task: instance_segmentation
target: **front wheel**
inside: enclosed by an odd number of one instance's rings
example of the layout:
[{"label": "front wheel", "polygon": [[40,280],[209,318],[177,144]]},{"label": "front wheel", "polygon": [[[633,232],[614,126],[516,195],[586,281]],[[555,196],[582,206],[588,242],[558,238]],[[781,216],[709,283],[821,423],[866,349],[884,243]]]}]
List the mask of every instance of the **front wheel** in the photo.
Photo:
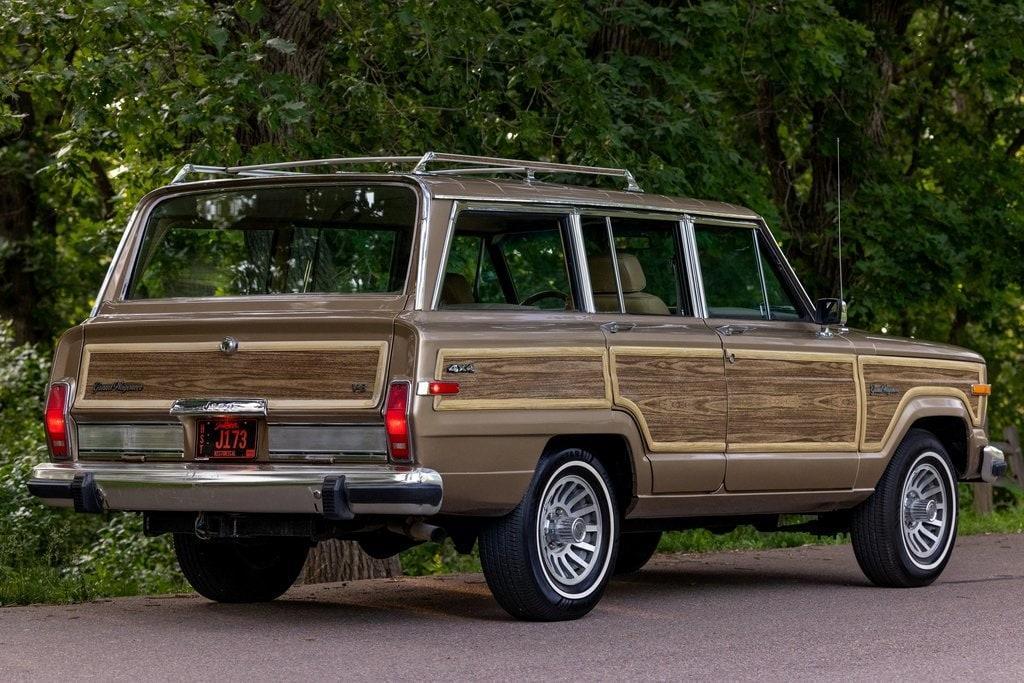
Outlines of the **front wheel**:
[{"label": "front wheel", "polygon": [[911,587],[928,585],[940,575],[949,559],[955,542],[957,527],[957,496],[956,479],[950,459],[944,447],[930,432],[916,429],[910,432],[898,448],[872,495],[854,510],[851,531],[851,540],[859,565],[869,580],[877,585],[889,587]]},{"label": "front wheel", "polygon": [[300,573],[308,555],[309,543],[302,539],[278,538],[238,541],[202,540],[193,534],[174,534],[174,545],[179,565],[185,577],[198,593],[213,601],[228,603],[266,602],[277,598],[292,586]]},{"label": "front wheel", "polygon": [[617,509],[609,476],[599,461],[586,451],[570,448],[543,460],[525,496],[514,511],[485,527],[479,538],[480,558],[486,580],[498,603],[513,616],[523,619],[547,621],[574,619],[585,615],[597,604],[609,580],[615,556],[618,533]]}]

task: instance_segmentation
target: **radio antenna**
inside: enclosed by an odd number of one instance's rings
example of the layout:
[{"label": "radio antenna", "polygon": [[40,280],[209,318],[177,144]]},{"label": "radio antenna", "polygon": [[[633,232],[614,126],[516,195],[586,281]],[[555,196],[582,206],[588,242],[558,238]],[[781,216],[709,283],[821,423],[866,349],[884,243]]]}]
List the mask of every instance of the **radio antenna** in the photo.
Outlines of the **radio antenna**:
[{"label": "radio antenna", "polygon": [[843,275],[843,249],[841,219],[842,215],[841,210],[841,179],[840,156],[840,139],[837,135],[836,140],[836,163],[837,185],[837,217],[838,239],[838,265],[840,296],[840,301],[845,301]]}]

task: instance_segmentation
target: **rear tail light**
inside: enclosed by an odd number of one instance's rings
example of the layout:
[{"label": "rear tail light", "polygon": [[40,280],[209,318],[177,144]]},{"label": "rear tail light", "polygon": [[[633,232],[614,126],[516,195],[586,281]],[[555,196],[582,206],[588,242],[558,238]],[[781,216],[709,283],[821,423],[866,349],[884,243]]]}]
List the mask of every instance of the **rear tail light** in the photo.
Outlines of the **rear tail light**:
[{"label": "rear tail light", "polygon": [[384,414],[390,458],[396,462],[408,462],[412,460],[411,438],[409,422],[410,394],[410,384],[406,382],[394,382],[389,387]]},{"label": "rear tail light", "polygon": [[69,385],[64,382],[55,382],[50,385],[45,408],[44,421],[47,441],[51,456],[55,459],[65,459],[70,457],[69,435],[67,413],[68,415]]}]

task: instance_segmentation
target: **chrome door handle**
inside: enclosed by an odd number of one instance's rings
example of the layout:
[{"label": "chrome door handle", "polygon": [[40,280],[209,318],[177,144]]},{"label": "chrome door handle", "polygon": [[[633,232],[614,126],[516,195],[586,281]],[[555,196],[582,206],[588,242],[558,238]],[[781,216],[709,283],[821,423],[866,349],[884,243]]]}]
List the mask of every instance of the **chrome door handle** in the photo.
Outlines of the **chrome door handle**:
[{"label": "chrome door handle", "polygon": [[752,326],[740,325],[724,325],[716,328],[716,331],[725,336],[729,336],[741,334],[755,330],[756,328]]},{"label": "chrome door handle", "polygon": [[627,332],[635,328],[636,324],[634,323],[609,322],[601,325],[601,329],[609,333]]}]

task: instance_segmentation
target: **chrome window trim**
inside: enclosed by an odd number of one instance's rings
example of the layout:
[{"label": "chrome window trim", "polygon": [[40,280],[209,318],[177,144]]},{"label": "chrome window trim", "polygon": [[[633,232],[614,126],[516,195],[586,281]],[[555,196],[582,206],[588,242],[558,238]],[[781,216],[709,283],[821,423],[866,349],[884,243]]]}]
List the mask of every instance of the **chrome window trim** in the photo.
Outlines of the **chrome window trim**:
[{"label": "chrome window trim", "polygon": [[679,224],[686,263],[690,295],[693,307],[693,316],[707,320],[708,315],[703,282],[703,278],[695,236],[695,217],[684,215]]},{"label": "chrome window trim", "polygon": [[[425,286],[427,270],[427,253],[430,219],[432,207],[432,196],[428,188],[421,180],[417,178],[417,184],[419,188],[419,204],[422,209],[418,239],[418,249],[417,258],[418,258],[414,296],[414,310],[420,311],[425,309]],[[409,294],[410,278],[407,276],[405,293]]]},{"label": "chrome window trim", "polygon": [[[440,311],[440,299],[444,276],[447,271],[448,258],[454,234],[454,227],[459,214],[465,211],[474,211],[540,213],[548,214],[561,213],[570,218],[576,208],[567,204],[537,206],[535,202],[525,203],[519,201],[496,205],[489,200],[482,202],[478,202],[456,199],[453,203],[446,230],[443,250],[437,279],[435,283],[430,311]],[[573,276],[567,262],[567,276]]]},{"label": "chrome window trim", "polygon": [[764,320],[772,320],[770,305],[767,294],[766,281],[764,275],[764,266],[762,258],[760,245],[756,230],[751,233],[758,271],[758,278],[760,283],[764,306]]},{"label": "chrome window trim", "polygon": [[[574,209],[569,217],[569,228],[571,240],[571,249],[567,250],[574,253],[572,258],[576,266],[576,276],[582,300],[579,307],[583,313],[596,313],[596,307],[590,280],[589,268],[582,233],[581,215],[578,209]],[[566,266],[572,266],[568,262]],[[570,277],[574,275],[570,272]]]},{"label": "chrome window trim", "polygon": [[[567,205],[590,209],[620,209],[624,211],[641,211],[665,214],[677,217],[686,213],[697,216],[706,216],[715,219],[755,222],[761,218],[753,213],[734,213],[710,211],[688,210],[681,208],[586,198],[556,197],[539,196],[532,198],[477,197],[447,193],[434,193],[433,198],[465,202],[496,204],[534,204],[546,206]],[[646,195],[636,195],[641,198]]]},{"label": "chrome window trim", "polygon": [[604,216],[607,235],[611,252],[611,259],[617,292],[617,297],[619,305],[619,314],[626,314],[624,294],[622,287],[620,269],[618,263],[618,256],[611,216]]}]

